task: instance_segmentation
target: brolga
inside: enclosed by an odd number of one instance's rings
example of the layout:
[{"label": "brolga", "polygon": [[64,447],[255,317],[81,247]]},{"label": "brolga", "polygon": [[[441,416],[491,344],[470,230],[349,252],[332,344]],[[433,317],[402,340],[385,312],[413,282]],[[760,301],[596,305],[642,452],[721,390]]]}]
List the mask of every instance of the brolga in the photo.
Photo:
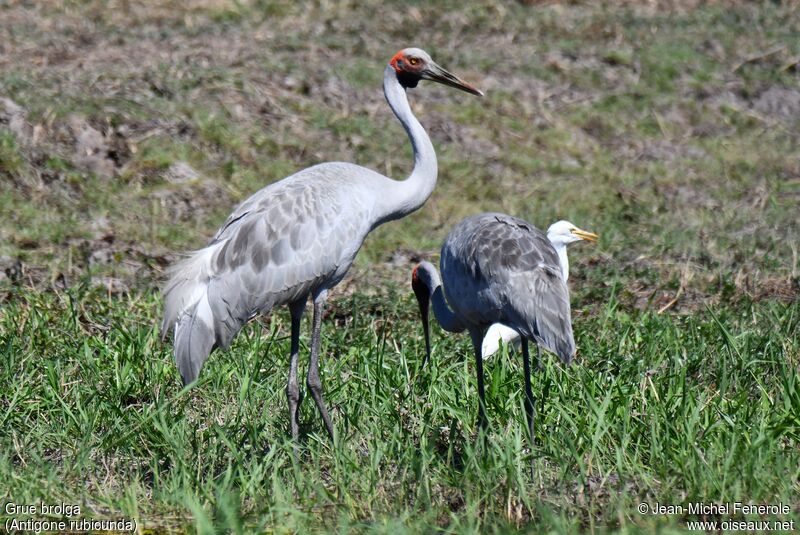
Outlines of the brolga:
[{"label": "brolga", "polygon": [[436,320],[444,330],[451,332],[469,331],[474,349],[479,400],[479,428],[485,428],[487,424],[484,387],[482,341],[487,328],[494,323],[503,323],[521,334],[525,390],[525,405],[530,440],[534,437],[534,404],[530,378],[529,339],[555,353],[567,364],[572,360],[575,350],[571,321],[568,289],[563,279],[558,255],[544,233],[532,225],[518,218],[498,213],[486,213],[469,217],[458,223],[448,235],[442,247],[440,260],[441,276],[430,262],[421,262],[412,270],[412,287],[419,304],[426,346],[426,362],[430,357],[431,349],[428,316],[431,303]]},{"label": "brolga", "polygon": [[[596,242],[599,236],[593,233],[579,228],[569,221],[561,220],[552,224],[547,231],[547,237],[558,255],[563,280],[567,283],[569,276],[569,263],[567,253],[567,245],[579,241]],[[516,330],[499,323],[492,324],[483,339],[482,348],[482,357],[485,359],[498,351],[500,346],[500,339],[505,344],[519,345],[520,335]],[[538,355],[537,350],[537,368],[540,367]]]},{"label": "brolga", "polygon": [[298,359],[301,318],[310,295],[313,305],[310,358],[307,374],[307,385],[332,440],[334,429],[323,399],[319,368],[320,334],[323,306],[329,289],[342,280],[368,233],[381,224],[404,216],[420,208],[432,193],[437,179],[437,159],[430,139],[410,108],[406,92],[423,80],[430,80],[480,96],[480,91],[437,65],[424,50],[408,47],[394,55],[384,71],[383,87],[386,100],[407,133],[413,149],[414,169],[405,180],[397,181],[358,165],[339,162],[324,163],[303,170],[263,188],[241,203],[227,219],[208,245],[172,267],[164,292],[165,305],[162,334],[174,333],[174,357],[185,385],[196,380],[203,364],[216,347],[226,349],[244,324],[256,315],[266,313],[278,305],[288,304],[291,320],[290,368],[286,389],[292,438],[297,441],[300,394],[298,383]]}]

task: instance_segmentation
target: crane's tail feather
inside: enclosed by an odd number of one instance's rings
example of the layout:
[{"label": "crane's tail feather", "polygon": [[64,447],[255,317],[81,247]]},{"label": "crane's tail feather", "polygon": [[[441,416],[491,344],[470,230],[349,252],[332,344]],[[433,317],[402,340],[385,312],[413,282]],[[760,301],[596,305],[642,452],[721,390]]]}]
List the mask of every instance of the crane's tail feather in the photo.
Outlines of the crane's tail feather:
[{"label": "crane's tail feather", "polygon": [[175,325],[174,334],[174,354],[177,365],[185,385],[196,380],[203,364],[215,346],[215,335],[213,327],[213,317],[207,300],[204,296],[201,300],[180,316]]},{"label": "crane's tail feather", "polygon": [[161,327],[161,339],[166,339],[170,333],[174,333],[174,355],[185,385],[196,379],[203,364],[217,344],[216,324],[208,296],[209,281],[215,275],[214,262],[214,255],[224,243],[217,243],[193,253],[171,267],[169,271],[170,278],[164,288],[164,317]]},{"label": "crane's tail feather", "polygon": [[556,355],[567,365],[571,364],[576,351],[576,347],[570,325],[568,334],[559,336],[554,336],[550,333],[543,333],[544,336],[540,335],[536,337],[537,341],[545,348]]},{"label": "crane's tail feather", "polygon": [[575,353],[575,343],[572,327],[568,288],[563,280],[559,271],[549,266],[538,266],[538,268],[519,274],[510,286],[516,290],[509,296],[509,301],[513,323],[527,338],[536,340],[541,346],[557,355],[566,364],[570,364]]},{"label": "crane's tail feather", "polygon": [[169,268],[169,279],[163,290],[164,300],[164,317],[161,327],[161,335],[164,340],[172,331],[174,326],[179,320],[183,313],[199,302],[206,293],[209,279],[216,273],[213,267],[214,256],[225,242],[220,242],[194,252]]}]

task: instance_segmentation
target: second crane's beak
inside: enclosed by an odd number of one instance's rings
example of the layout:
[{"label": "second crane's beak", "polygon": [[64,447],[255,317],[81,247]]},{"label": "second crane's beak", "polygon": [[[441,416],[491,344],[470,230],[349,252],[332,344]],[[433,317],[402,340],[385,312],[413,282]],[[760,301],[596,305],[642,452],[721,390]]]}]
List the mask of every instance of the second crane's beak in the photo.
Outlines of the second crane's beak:
[{"label": "second crane's beak", "polygon": [[594,243],[596,243],[599,238],[597,234],[577,228],[570,230],[572,234],[584,240]]},{"label": "second crane's beak", "polygon": [[415,294],[418,304],[423,328],[426,350],[426,354],[422,366],[424,368],[430,359],[431,351],[429,321],[430,295],[430,291],[426,285],[419,279],[417,272],[418,267],[415,267],[412,273],[412,288]]},{"label": "second crane's beak", "polygon": [[478,96],[484,96],[483,92],[444,69],[432,61],[419,73],[422,79],[434,81],[448,86],[453,87]]}]

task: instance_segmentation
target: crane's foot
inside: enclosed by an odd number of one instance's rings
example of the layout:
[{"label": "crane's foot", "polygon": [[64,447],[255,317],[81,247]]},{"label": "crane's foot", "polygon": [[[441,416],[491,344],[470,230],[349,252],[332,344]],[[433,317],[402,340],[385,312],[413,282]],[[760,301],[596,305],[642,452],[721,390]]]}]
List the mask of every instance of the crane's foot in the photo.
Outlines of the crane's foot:
[{"label": "crane's foot", "polygon": [[308,385],[311,395],[315,401],[326,428],[328,434],[330,438],[331,442],[335,442],[334,437],[334,430],[331,419],[322,397],[322,391],[321,384],[313,384],[310,380]]}]

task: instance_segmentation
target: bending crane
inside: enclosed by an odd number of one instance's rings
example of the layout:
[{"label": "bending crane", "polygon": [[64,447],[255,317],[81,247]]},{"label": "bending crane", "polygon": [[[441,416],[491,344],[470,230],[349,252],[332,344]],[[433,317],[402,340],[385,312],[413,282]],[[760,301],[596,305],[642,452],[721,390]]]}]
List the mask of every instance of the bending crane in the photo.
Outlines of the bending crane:
[{"label": "bending crane", "polygon": [[576,352],[571,323],[568,289],[562,277],[558,255],[544,233],[521,219],[498,213],[487,213],[466,218],[457,224],[448,235],[442,247],[440,260],[441,278],[435,267],[428,262],[421,262],[412,270],[412,286],[419,304],[426,345],[426,363],[430,356],[430,338],[428,322],[429,307],[432,301],[435,318],[443,329],[450,332],[469,331],[474,348],[479,399],[479,424],[482,429],[487,425],[485,402],[482,349],[481,344],[487,328],[494,323],[503,323],[521,334],[525,381],[525,405],[531,441],[534,436],[534,406],[530,378],[530,361],[527,341],[532,340],[558,355],[568,365]]}]

